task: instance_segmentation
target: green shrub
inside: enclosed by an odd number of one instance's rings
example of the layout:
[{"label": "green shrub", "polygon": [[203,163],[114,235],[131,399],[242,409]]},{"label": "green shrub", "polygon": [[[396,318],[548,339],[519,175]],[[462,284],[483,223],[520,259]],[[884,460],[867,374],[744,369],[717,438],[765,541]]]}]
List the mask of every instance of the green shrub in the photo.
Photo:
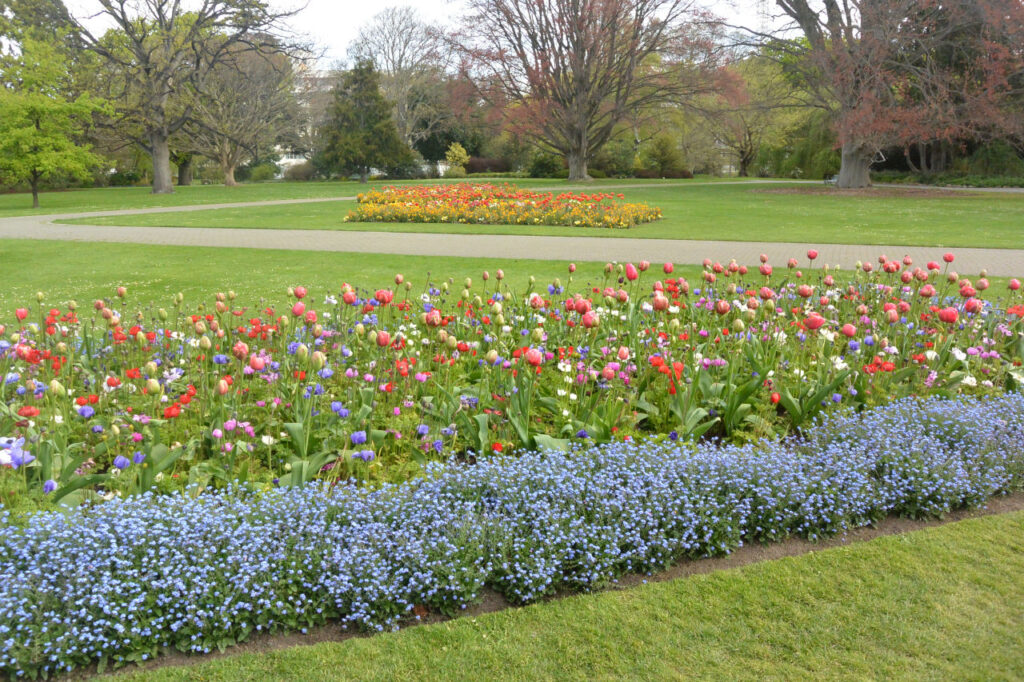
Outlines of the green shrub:
[{"label": "green shrub", "polygon": [[460,165],[452,165],[445,171],[444,176],[446,178],[464,178],[468,176],[464,167]]},{"label": "green shrub", "polygon": [[1024,162],[1010,145],[1002,141],[996,141],[980,147],[969,158],[967,164],[968,175],[983,176],[1024,176]]},{"label": "green shrub", "polygon": [[[556,178],[563,169],[563,164],[561,159],[552,154],[544,152],[540,152],[534,156],[530,163],[528,170],[529,176],[533,178]],[[568,172],[566,169],[564,177],[568,177]]]},{"label": "green shrub", "polygon": [[276,165],[268,163],[265,163],[252,167],[249,173],[249,181],[254,182],[264,182],[275,179],[278,173],[278,169]]},{"label": "green shrub", "polygon": [[654,140],[645,148],[641,152],[638,173],[639,177],[658,178],[676,178],[681,177],[684,169],[682,156],[675,141],[667,135],[661,135]]}]

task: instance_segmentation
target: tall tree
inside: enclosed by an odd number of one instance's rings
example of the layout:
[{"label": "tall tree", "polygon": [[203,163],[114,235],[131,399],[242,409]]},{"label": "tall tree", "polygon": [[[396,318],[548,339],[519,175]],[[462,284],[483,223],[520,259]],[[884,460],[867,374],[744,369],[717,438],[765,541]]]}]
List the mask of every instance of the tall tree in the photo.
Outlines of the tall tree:
[{"label": "tall tree", "polygon": [[965,0],[951,3],[929,0],[775,0],[805,39],[776,42],[775,47],[788,55],[787,64],[796,71],[816,95],[818,105],[833,113],[842,150],[842,161],[837,186],[848,189],[870,185],[869,169],[873,157],[884,147],[905,142],[909,138],[952,141],[969,129],[991,131],[1004,125],[1004,116],[1016,121],[1020,116],[1005,105],[1016,101],[1023,87],[1021,46],[1024,42],[1024,5],[1018,0]]},{"label": "tall tree", "polygon": [[372,18],[369,23],[361,28],[349,51],[354,58],[371,60],[380,75],[382,95],[393,105],[393,116],[400,136],[410,148],[442,129],[451,115],[443,100],[443,79],[445,66],[448,60],[444,44],[438,37],[438,31],[421,20],[412,7],[387,7]]},{"label": "tall tree", "polygon": [[69,100],[64,94],[68,89],[68,64],[53,41],[36,39],[27,35],[20,35],[18,50],[0,56],[0,177],[8,182],[29,184],[32,194],[33,208],[38,208],[40,184],[45,179],[72,177],[87,179],[101,160],[89,150],[82,140],[82,133],[92,122],[93,114],[101,110],[104,103],[85,94]]},{"label": "tall tree", "polygon": [[470,0],[460,45],[463,56],[468,59],[486,96],[507,101],[506,111],[518,131],[531,135],[541,145],[563,154],[568,161],[571,181],[588,179],[587,163],[615,132],[616,126],[634,110],[703,90],[707,82],[694,76],[693,54],[708,55],[706,51],[693,49],[700,36],[687,22],[694,9],[689,0]]},{"label": "tall tree", "polygon": [[280,36],[281,21],[295,12],[275,12],[262,0],[203,0],[194,10],[178,0],[98,0],[101,7],[99,14],[116,25],[117,29],[97,38],[79,21],[77,25],[85,45],[105,60],[111,92],[117,115],[116,124],[130,133],[136,142],[151,155],[153,163],[153,193],[173,192],[170,167],[170,138],[191,120],[197,98],[202,95],[207,79],[214,70],[238,49],[267,50],[285,50],[288,42]]},{"label": "tall tree", "polygon": [[380,92],[379,77],[371,61],[361,60],[351,69],[345,72],[335,89],[329,122],[321,134],[325,146],[320,155],[320,166],[328,170],[349,173],[358,173],[361,182],[367,182],[371,168],[384,168],[410,162],[413,157],[411,150],[399,136],[391,115],[391,107]]},{"label": "tall tree", "polygon": [[295,122],[293,84],[291,61],[285,54],[236,48],[210,72],[205,81],[202,97],[198,97],[193,109],[193,122],[185,127],[193,150],[217,162],[224,174],[224,185],[236,186],[234,171],[246,157],[255,157],[259,148],[272,146],[285,126]]},{"label": "tall tree", "polygon": [[716,93],[698,99],[693,106],[708,124],[717,142],[734,153],[738,160],[738,173],[742,178],[747,176],[762,144],[777,142],[790,126],[796,122],[795,108],[806,104],[775,62],[753,54],[738,60],[723,70]]}]

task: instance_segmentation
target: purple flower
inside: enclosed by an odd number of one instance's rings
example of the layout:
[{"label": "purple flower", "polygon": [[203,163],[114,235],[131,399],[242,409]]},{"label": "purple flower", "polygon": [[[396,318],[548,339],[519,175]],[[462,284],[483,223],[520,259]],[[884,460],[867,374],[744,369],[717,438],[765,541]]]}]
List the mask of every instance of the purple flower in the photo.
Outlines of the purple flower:
[{"label": "purple flower", "polygon": [[132,461],[136,464],[141,464],[145,459],[146,455],[140,451],[136,451],[133,455]]},{"label": "purple flower", "polygon": [[417,435],[421,437],[425,437],[429,432],[429,426],[425,424],[420,424],[416,430]]},{"label": "purple flower", "polygon": [[367,436],[365,431],[362,430],[351,433],[351,440],[352,444],[357,445],[365,444],[367,440]]},{"label": "purple flower", "polygon": [[118,455],[113,462],[114,467],[118,469],[123,470],[130,466],[131,462],[128,458],[122,455]]},{"label": "purple flower", "polygon": [[87,419],[94,416],[95,412],[94,408],[88,405],[80,406],[77,411],[80,416]]},{"label": "purple flower", "polygon": [[43,484],[43,488],[44,494],[49,494],[53,492],[57,489],[58,486],[55,480],[50,479]]}]

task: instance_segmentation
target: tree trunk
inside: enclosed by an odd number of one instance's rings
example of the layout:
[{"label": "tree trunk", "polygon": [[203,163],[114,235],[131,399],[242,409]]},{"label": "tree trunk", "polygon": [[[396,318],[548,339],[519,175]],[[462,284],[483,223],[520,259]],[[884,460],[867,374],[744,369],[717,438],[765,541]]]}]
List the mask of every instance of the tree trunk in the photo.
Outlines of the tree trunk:
[{"label": "tree trunk", "polygon": [[191,186],[193,179],[193,161],[191,156],[179,162],[178,169],[178,186]]},{"label": "tree trunk", "polygon": [[154,131],[149,134],[153,172],[152,194],[168,194],[173,193],[170,165],[170,154],[168,136],[162,132]]},{"label": "tree trunk", "polygon": [[840,171],[835,187],[843,189],[861,188],[870,186],[870,176],[869,172],[872,156],[871,152],[866,148],[851,142],[847,142],[842,146]]},{"label": "tree trunk", "polygon": [[365,184],[368,182],[369,172],[366,168],[360,171],[360,183]]},{"label": "tree trunk", "polygon": [[237,186],[238,184],[234,177],[235,169],[235,165],[231,164],[224,164],[222,167],[224,174],[224,182],[225,186]]},{"label": "tree trunk", "polygon": [[588,181],[592,179],[587,173],[587,161],[584,155],[579,152],[570,152],[567,156],[569,167],[569,172],[568,181]]},{"label": "tree trunk", "polygon": [[33,203],[32,209],[37,209],[40,207],[38,193],[39,195],[39,183],[37,177],[33,177],[30,181]]}]

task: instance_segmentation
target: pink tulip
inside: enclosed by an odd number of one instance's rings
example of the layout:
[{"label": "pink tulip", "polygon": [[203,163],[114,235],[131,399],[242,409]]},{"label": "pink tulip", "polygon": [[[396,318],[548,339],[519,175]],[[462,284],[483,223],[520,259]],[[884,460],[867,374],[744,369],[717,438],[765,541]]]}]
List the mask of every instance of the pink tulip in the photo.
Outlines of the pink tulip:
[{"label": "pink tulip", "polygon": [[294,304],[291,309],[292,315],[296,317],[299,317],[303,315],[305,311],[305,304],[300,301]]},{"label": "pink tulip", "polygon": [[249,367],[258,372],[265,370],[265,359],[262,357],[254,354],[249,357]]},{"label": "pink tulip", "polygon": [[925,298],[930,298],[935,295],[936,291],[934,287],[930,284],[926,284],[920,288],[919,295]]},{"label": "pink tulip", "polygon": [[343,302],[347,305],[351,305],[355,303],[357,296],[354,291],[345,291],[342,296]]},{"label": "pink tulip", "polygon": [[940,269],[941,269],[941,267],[937,262],[933,261],[929,261],[926,265],[927,269],[929,270],[936,271]]},{"label": "pink tulip", "polygon": [[663,266],[663,272],[666,274],[672,274],[674,270],[674,266],[671,262],[666,262]]},{"label": "pink tulip", "polygon": [[294,294],[297,299],[302,299],[307,295],[307,291],[305,287],[301,286],[296,286],[293,291]]},{"label": "pink tulip", "polygon": [[956,322],[958,319],[958,312],[955,308],[947,307],[938,311],[937,315],[940,321],[951,324]]},{"label": "pink tulip", "polygon": [[670,303],[668,298],[658,292],[653,299],[653,306],[654,310],[659,311],[664,311],[668,309]]},{"label": "pink tulip", "polygon": [[759,296],[764,300],[768,300],[773,299],[775,295],[772,289],[765,287],[761,287],[759,291]]},{"label": "pink tulip", "polygon": [[243,360],[249,353],[249,349],[248,345],[241,341],[239,341],[233,346],[232,351],[233,355],[240,360]]},{"label": "pink tulip", "polygon": [[639,274],[635,266],[631,263],[627,263],[625,267],[625,273],[627,280],[633,281],[638,280]]},{"label": "pink tulip", "polygon": [[27,308],[17,308],[15,311],[15,315],[19,322],[24,320],[28,316],[29,312]]},{"label": "pink tulip", "polygon": [[535,348],[531,348],[526,351],[525,356],[526,361],[531,365],[535,367],[540,366],[543,361],[543,355],[541,351]]},{"label": "pink tulip", "polygon": [[811,296],[813,292],[812,288],[808,285],[804,284],[797,287],[797,294],[803,298],[807,298]]},{"label": "pink tulip", "polygon": [[899,321],[899,313],[894,309],[886,311],[886,319],[888,323],[893,324]]},{"label": "pink tulip", "polygon": [[630,357],[630,351],[628,347],[624,346],[620,346],[617,353],[617,357],[623,362],[627,361]]},{"label": "pink tulip", "polygon": [[953,262],[955,258],[953,253],[952,252],[948,252],[943,255],[943,260],[947,263],[951,263]]},{"label": "pink tulip", "polygon": [[972,298],[965,302],[964,308],[966,312],[970,313],[975,314],[979,313],[982,309],[983,305],[981,300],[976,298]]},{"label": "pink tulip", "polygon": [[729,302],[722,299],[720,299],[715,302],[714,307],[715,312],[720,315],[728,314],[731,309]]},{"label": "pink tulip", "polygon": [[983,291],[989,288],[990,284],[986,278],[980,278],[976,283],[976,287],[979,291]]},{"label": "pink tulip", "polygon": [[576,269],[576,267],[575,263],[570,263],[568,267],[568,270],[570,274],[575,273]]},{"label": "pink tulip", "polygon": [[773,270],[772,266],[766,263],[759,266],[759,271],[761,275],[766,276],[771,276]]},{"label": "pink tulip", "polygon": [[307,324],[315,324],[317,320],[317,313],[311,310],[306,312],[304,318]]},{"label": "pink tulip", "polygon": [[395,275],[394,280],[396,285],[400,285],[403,284],[404,280],[404,276],[399,273]]},{"label": "pink tulip", "polygon": [[857,329],[853,324],[847,323],[842,326],[840,330],[843,335],[849,338],[856,335]]},{"label": "pink tulip", "polygon": [[642,272],[646,271],[650,266],[650,262],[645,260],[641,260],[638,265],[638,269]]},{"label": "pink tulip", "polygon": [[813,261],[814,260],[819,256],[818,251],[813,249],[809,249],[811,250],[808,250],[806,256],[807,254],[808,259]]},{"label": "pink tulip", "polygon": [[1021,283],[1018,279],[1014,278],[1009,281],[1008,286],[1011,291],[1018,291],[1021,287]]},{"label": "pink tulip", "polygon": [[390,334],[386,331],[377,331],[376,342],[379,347],[387,347],[390,343]]},{"label": "pink tulip", "polygon": [[599,323],[599,318],[597,314],[592,311],[587,311],[583,316],[581,321],[584,327],[588,329],[596,327]]}]

